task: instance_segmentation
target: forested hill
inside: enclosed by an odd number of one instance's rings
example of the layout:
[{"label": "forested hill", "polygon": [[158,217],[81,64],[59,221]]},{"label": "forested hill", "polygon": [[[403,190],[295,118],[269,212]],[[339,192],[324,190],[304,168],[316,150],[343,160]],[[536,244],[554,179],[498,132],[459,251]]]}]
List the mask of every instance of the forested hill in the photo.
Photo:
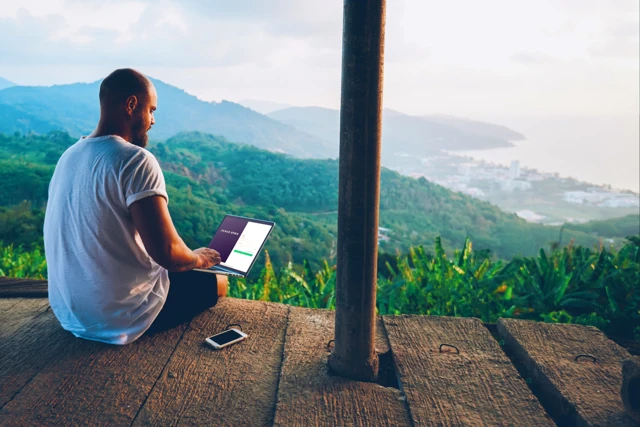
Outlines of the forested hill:
[{"label": "forested hill", "polygon": [[[156,113],[156,124],[150,132],[150,139],[163,140],[181,131],[201,131],[224,135],[234,141],[246,143],[268,150],[283,152],[299,157],[323,157],[329,152],[333,153],[335,148],[325,141],[235,103],[224,101],[220,103],[204,102],[178,88],[152,78],[158,93],[158,109]],[[99,115],[98,95],[100,82],[92,82],[45,87],[15,86],[0,90],[0,132],[11,134],[15,132],[44,134],[53,130],[65,131],[76,137],[90,133],[97,122]]]},{"label": "forested hill", "polygon": [[[264,115],[233,102],[205,102],[172,85],[153,79],[158,95],[158,109],[156,113],[156,124],[150,132],[150,140],[163,140],[184,131],[199,131],[223,136],[231,141],[250,144],[262,149],[289,154],[299,158],[337,158],[339,150],[339,111],[315,107],[294,107]],[[94,128],[99,116],[98,94],[100,82],[57,85],[46,87],[16,86],[0,81],[0,132],[10,134],[15,132],[45,134],[54,130],[66,131],[74,137],[88,134]],[[416,157],[432,155],[435,150],[478,149],[510,146],[510,140],[524,139],[523,135],[502,126],[445,116],[417,117],[386,109],[383,115],[383,165],[391,167],[404,165],[407,160],[399,154],[406,153]]]},{"label": "forested hill", "polygon": [[[170,210],[179,231],[191,246],[206,244],[225,212],[276,220],[278,226],[267,247],[280,265],[287,261],[301,262],[304,257],[315,263],[331,258],[335,244],[338,179],[338,163],[334,160],[303,160],[229,142],[222,138],[200,133],[184,133],[149,147],[162,164],[169,188]],[[475,249],[486,249],[505,259],[521,254],[530,255],[558,240],[559,228],[530,224],[512,214],[508,214],[491,205],[451,191],[422,179],[416,180],[383,168],[382,174],[380,226],[391,230],[385,232],[390,241],[381,241],[380,250],[393,253],[421,244],[431,247],[435,236],[441,235],[447,247],[461,247],[467,235],[473,240]],[[0,240],[28,243],[25,238],[37,239],[40,232],[41,209],[45,206],[48,183],[58,156],[76,140],[63,133],[58,132],[42,136],[0,136],[0,207]],[[591,246],[599,242],[597,237],[580,231],[564,230],[563,241],[573,238],[580,244]],[[19,205],[26,199],[32,206]]]},{"label": "forested hill", "polygon": [[[166,169],[186,176],[219,192],[225,201],[238,205],[276,206],[290,212],[303,213],[315,221],[335,225],[338,194],[338,162],[334,160],[301,160],[260,150],[249,146],[238,146],[218,137],[197,133],[184,133],[151,148]],[[529,223],[494,206],[421,179],[416,180],[383,168],[381,178],[380,226],[389,229],[390,242],[381,242],[381,249],[392,251],[430,242],[439,234],[448,245],[460,247],[466,237],[470,237],[478,249],[488,249],[501,257],[508,258],[520,254],[533,254],[558,239],[560,227],[546,227]],[[593,245],[598,239],[585,233],[571,231],[564,238],[575,237],[580,244]]]},{"label": "forested hill", "polygon": [[594,235],[613,237],[625,237],[629,236],[640,235],[640,222],[639,215],[631,215],[605,220],[592,221],[582,224],[569,224],[565,226],[565,229],[580,231]]}]

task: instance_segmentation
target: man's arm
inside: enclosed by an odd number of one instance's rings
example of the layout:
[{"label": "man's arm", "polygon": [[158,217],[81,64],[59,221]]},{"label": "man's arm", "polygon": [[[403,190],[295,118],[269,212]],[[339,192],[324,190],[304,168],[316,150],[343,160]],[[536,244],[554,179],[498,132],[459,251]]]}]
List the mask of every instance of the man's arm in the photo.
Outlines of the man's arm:
[{"label": "man's arm", "polygon": [[177,233],[170,216],[165,198],[161,196],[149,196],[130,204],[129,209],[135,226],[138,231],[148,253],[158,264],[170,271],[179,272],[191,270],[195,268],[208,268],[220,263],[220,256],[217,251],[207,248],[202,248],[191,251]]}]

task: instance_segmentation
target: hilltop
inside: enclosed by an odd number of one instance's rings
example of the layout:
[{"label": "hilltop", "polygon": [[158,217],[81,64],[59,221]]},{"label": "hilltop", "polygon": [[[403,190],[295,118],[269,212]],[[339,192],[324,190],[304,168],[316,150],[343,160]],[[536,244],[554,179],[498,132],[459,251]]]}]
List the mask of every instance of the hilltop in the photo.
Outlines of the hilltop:
[{"label": "hilltop", "polygon": [[[396,156],[401,153],[417,156],[424,156],[443,150],[487,149],[512,146],[511,141],[524,139],[524,136],[506,127],[447,116],[431,116],[421,117],[408,115],[397,111],[386,109],[383,112],[382,136],[383,164],[391,166],[398,162]],[[272,118],[320,138],[338,148],[339,144],[339,110],[335,110],[318,107],[291,107],[267,114]]]},{"label": "hilltop", "polygon": [[[152,140],[161,141],[183,131],[198,131],[222,136],[234,142],[250,144],[259,148],[303,158],[337,158],[339,149],[339,111],[313,107],[295,107],[283,109],[264,115],[257,111],[269,111],[285,105],[266,101],[243,100],[251,109],[230,101],[205,102],[179,88],[152,78],[158,92],[159,102],[156,117],[157,122],[149,135]],[[94,128],[99,116],[98,94],[100,81],[89,83],[79,83],[49,86],[12,86],[0,91],[0,132],[11,134],[15,132],[44,134],[50,131],[64,131],[75,137],[88,133]],[[407,153],[413,156],[421,156],[443,149],[478,149],[511,146],[510,140],[523,139],[521,134],[501,126],[442,116],[426,117],[411,116],[392,110],[385,110],[383,128],[383,164],[390,167],[405,162],[397,157],[397,153]]]},{"label": "hilltop", "polygon": [[[163,140],[182,131],[199,131],[223,135],[231,140],[256,146],[267,150],[286,153],[299,157],[323,157],[331,150],[327,143],[315,137],[235,103],[225,101],[218,103],[202,101],[180,89],[158,80],[152,79],[159,95],[159,103],[156,117],[157,123],[149,133],[150,139]],[[64,131],[75,137],[88,134],[95,126],[99,117],[98,95],[100,81],[90,83],[78,83],[46,87],[24,86],[14,86],[0,91],[0,132],[9,133],[19,132],[24,134],[32,132],[43,134],[53,130]]]},{"label": "hilltop", "polygon": [[0,78],[0,90],[2,90],[9,87],[15,86],[15,83],[1,77]]}]

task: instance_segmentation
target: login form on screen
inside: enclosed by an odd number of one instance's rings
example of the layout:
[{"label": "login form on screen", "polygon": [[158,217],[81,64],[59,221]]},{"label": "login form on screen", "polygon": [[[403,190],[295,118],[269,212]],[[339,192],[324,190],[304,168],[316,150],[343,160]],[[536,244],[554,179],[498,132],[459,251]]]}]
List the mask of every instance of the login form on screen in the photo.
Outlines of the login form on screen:
[{"label": "login form on screen", "polygon": [[243,218],[227,216],[223,221],[211,242],[209,248],[216,250],[220,253],[222,266],[245,272],[249,269],[268,235],[273,225],[259,223]]}]

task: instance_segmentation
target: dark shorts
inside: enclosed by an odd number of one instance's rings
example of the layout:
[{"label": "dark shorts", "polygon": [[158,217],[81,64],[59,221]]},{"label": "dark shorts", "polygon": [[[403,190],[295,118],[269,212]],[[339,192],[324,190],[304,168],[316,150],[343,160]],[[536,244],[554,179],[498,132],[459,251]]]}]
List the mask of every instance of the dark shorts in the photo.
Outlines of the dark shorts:
[{"label": "dark shorts", "polygon": [[169,278],[170,284],[167,299],[159,314],[146,333],[155,333],[170,329],[181,324],[189,321],[198,314],[215,305],[218,299],[217,292],[217,280],[215,274],[207,273],[196,271],[189,271],[185,272],[169,272]]}]

